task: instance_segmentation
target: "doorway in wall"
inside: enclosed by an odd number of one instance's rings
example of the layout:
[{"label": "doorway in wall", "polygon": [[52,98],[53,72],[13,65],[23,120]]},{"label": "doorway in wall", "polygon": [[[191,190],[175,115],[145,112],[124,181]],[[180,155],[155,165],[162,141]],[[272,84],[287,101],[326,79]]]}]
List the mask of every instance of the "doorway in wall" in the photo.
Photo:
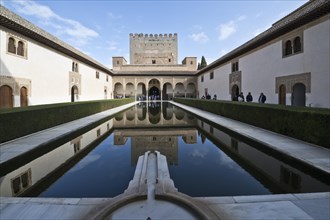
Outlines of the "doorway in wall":
[{"label": "doorway in wall", "polygon": [[233,86],[231,92],[231,98],[234,102],[237,97],[238,99],[239,92],[239,88],[236,84],[234,85]]},{"label": "doorway in wall", "polygon": [[286,89],[285,85],[281,84],[283,85],[280,85],[279,90],[279,104],[284,105],[286,105]]},{"label": "doorway in wall", "polygon": [[295,83],[292,89],[292,98],[291,96],[292,102],[292,106],[306,106],[306,86],[302,83]]},{"label": "doorway in wall", "polygon": [[75,102],[78,97],[78,87],[77,86],[73,86],[71,89],[71,102]]},{"label": "doorway in wall", "polygon": [[149,94],[148,94],[151,100],[155,100],[160,99],[160,92],[158,88],[154,86],[149,89]]},{"label": "doorway in wall", "polygon": [[13,106],[13,91],[11,87],[6,85],[4,85],[0,87],[0,109],[3,108],[12,108]]}]

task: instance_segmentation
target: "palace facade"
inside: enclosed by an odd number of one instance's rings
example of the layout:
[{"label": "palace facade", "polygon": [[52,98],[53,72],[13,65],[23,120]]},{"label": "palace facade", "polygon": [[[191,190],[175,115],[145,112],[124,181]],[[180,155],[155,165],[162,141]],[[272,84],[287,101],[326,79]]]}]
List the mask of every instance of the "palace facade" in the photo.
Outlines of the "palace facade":
[{"label": "palace facade", "polygon": [[169,100],[175,97],[201,98],[204,94],[216,95],[219,100],[232,100],[234,96],[242,92],[246,95],[249,91],[253,96],[254,102],[258,102],[258,96],[262,91],[267,97],[267,103],[281,104],[286,105],[330,108],[330,17],[329,13],[330,2],[326,0],[311,0],[275,23],[269,29],[200,70],[196,70],[197,57],[187,57],[178,65],[178,51],[177,34],[130,34],[130,63],[123,57],[113,57],[113,69],[110,69],[12,12],[0,5],[0,108],[17,107],[31,105],[76,101],[108,99],[126,97],[133,97],[137,100]]}]

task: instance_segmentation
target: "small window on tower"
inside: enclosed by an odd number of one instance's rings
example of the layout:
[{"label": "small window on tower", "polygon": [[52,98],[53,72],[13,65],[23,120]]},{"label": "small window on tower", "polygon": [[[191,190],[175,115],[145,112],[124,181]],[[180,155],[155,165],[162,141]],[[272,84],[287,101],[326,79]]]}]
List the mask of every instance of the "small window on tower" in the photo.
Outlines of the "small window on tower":
[{"label": "small window on tower", "polygon": [[171,59],[169,59],[169,62],[171,62]]},{"label": "small window on tower", "polygon": [[152,60],[152,64],[156,64],[156,60]]}]

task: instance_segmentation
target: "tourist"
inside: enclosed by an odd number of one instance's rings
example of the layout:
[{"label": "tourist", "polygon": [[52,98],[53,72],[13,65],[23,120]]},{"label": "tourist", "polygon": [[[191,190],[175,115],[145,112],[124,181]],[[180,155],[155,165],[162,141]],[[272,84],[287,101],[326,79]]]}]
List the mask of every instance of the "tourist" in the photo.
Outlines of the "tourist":
[{"label": "tourist", "polygon": [[207,94],[206,97],[206,99],[211,99],[211,95],[209,94]]},{"label": "tourist", "polygon": [[202,99],[205,99],[205,96],[203,94]]},{"label": "tourist", "polygon": [[246,101],[248,102],[252,102],[253,100],[253,98],[250,92],[248,92],[248,95],[246,97]]},{"label": "tourist", "polygon": [[262,93],[261,93],[258,100],[259,103],[265,103],[266,99],[266,96]]},{"label": "tourist", "polygon": [[243,92],[242,91],[238,97],[238,101],[243,102],[245,101],[244,98]]},{"label": "tourist", "polygon": [[217,95],[215,94],[214,93],[213,100],[217,100]]}]

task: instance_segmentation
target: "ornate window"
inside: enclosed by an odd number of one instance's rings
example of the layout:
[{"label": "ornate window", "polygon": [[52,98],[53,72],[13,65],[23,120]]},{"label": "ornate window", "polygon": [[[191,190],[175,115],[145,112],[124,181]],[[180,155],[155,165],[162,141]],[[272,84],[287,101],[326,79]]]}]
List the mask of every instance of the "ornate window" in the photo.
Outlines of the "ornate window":
[{"label": "ornate window", "polygon": [[214,77],[214,72],[212,72],[214,71],[210,72],[210,79],[212,80]]},{"label": "ornate window", "polygon": [[302,32],[298,33],[295,33],[292,35],[283,40],[282,42],[283,58],[285,57],[294,55],[303,52],[303,34]]},{"label": "ornate window", "polygon": [[31,175],[31,169],[26,170],[28,171],[22,173],[16,177],[12,179],[11,180],[11,184],[12,194],[13,196],[21,194],[23,192],[30,187],[32,182]]},{"label": "ornate window", "polygon": [[16,52],[15,39],[11,37],[8,39],[8,51],[9,53],[13,53],[16,54]]},{"label": "ornate window", "polygon": [[296,37],[294,40],[294,53],[301,52],[302,49],[301,44],[301,38],[300,37]]},{"label": "ornate window", "polygon": [[237,72],[239,69],[239,65],[238,61],[234,62],[232,64],[232,72]]},{"label": "ornate window", "polygon": [[78,63],[74,61],[72,63],[72,72],[79,72]]},{"label": "ornate window", "polygon": [[285,47],[285,54],[283,55],[288,55],[292,54],[292,44],[290,40],[288,40],[287,42],[286,40]]},{"label": "ornate window", "polygon": [[15,36],[8,34],[7,37],[7,51],[8,53],[13,55],[17,55],[24,58],[27,58],[27,42]]},{"label": "ornate window", "polygon": [[204,82],[204,76],[202,74],[201,78],[201,82]]},{"label": "ornate window", "polygon": [[24,44],[21,40],[20,42],[19,40],[17,50],[17,55],[24,56]]}]

